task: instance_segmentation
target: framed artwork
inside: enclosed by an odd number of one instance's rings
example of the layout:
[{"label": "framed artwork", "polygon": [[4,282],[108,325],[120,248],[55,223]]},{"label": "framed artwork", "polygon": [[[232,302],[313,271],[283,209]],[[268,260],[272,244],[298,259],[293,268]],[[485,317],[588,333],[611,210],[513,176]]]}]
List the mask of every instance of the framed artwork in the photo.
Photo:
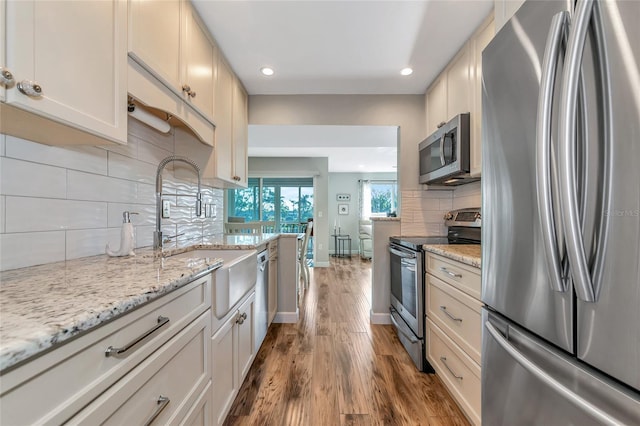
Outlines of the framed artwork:
[{"label": "framed artwork", "polygon": [[347,204],[338,204],[338,214],[341,215],[348,215],[349,213],[349,205]]}]

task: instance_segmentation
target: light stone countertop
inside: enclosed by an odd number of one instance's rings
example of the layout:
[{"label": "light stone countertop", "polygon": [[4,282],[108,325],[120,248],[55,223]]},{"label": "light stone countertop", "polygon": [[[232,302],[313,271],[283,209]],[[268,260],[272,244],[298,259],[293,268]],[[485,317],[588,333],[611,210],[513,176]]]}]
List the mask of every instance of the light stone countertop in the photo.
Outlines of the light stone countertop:
[{"label": "light stone countertop", "polygon": [[481,245],[469,244],[436,245],[428,244],[423,246],[425,251],[437,254],[453,260],[459,261],[472,267],[481,268]]},{"label": "light stone countertop", "polygon": [[297,238],[299,234],[238,234],[212,237],[166,246],[161,253],[150,248],[136,249],[136,257],[111,257],[101,255],[0,272],[0,372],[5,370],[38,354],[168,293],[221,266],[223,260],[197,257],[183,258],[173,258],[168,256],[196,249],[254,249],[278,238]]}]

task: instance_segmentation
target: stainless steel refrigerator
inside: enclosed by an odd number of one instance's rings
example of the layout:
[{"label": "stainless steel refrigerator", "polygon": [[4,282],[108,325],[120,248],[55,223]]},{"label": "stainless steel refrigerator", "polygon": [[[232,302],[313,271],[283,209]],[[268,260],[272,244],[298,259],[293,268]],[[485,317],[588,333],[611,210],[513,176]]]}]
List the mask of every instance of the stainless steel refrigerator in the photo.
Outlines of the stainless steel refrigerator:
[{"label": "stainless steel refrigerator", "polygon": [[483,160],[482,299],[487,306],[483,313],[482,380],[482,418],[485,425],[561,425],[640,424],[640,2],[634,0],[612,1],[542,1],[528,0],[483,51],[483,116],[482,127]]}]

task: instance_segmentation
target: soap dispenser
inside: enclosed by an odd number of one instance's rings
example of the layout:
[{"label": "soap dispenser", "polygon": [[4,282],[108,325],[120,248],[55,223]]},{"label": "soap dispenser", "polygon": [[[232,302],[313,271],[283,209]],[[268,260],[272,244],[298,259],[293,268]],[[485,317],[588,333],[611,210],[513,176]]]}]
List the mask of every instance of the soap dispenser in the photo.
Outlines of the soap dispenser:
[{"label": "soap dispenser", "polygon": [[134,239],[134,231],[133,226],[130,220],[130,215],[139,214],[135,212],[123,211],[123,222],[121,232],[121,241],[119,250],[113,252],[110,248],[108,243],[106,246],[106,254],[113,257],[118,256],[135,256],[134,249],[135,244]]}]

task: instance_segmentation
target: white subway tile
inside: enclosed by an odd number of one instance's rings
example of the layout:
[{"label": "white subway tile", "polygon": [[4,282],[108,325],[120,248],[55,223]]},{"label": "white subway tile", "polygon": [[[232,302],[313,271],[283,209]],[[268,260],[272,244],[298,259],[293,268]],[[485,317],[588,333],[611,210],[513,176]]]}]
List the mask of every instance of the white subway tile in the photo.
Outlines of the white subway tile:
[{"label": "white subway tile", "polygon": [[6,216],[5,205],[6,205],[5,196],[0,196],[0,233],[2,233],[6,232],[6,225],[5,227],[6,222],[5,220]]},{"label": "white subway tile", "polygon": [[108,164],[109,176],[149,184],[154,184],[156,176],[156,166],[134,159],[120,155],[116,153],[110,152],[108,156]]},{"label": "white subway tile", "polygon": [[107,227],[107,204],[102,202],[94,202],[24,197],[6,197],[6,232],[24,232],[95,228]]},{"label": "white subway tile", "polygon": [[150,204],[155,205],[156,201],[155,184],[151,185],[152,184],[137,183],[137,195],[136,202],[139,204]]},{"label": "white subway tile", "polygon": [[171,152],[174,152],[174,129],[172,128],[170,132],[166,134],[157,131],[132,118],[128,118],[128,135],[136,137]]},{"label": "white subway tile", "polygon": [[118,250],[119,246],[119,237],[114,240],[108,240],[109,231],[106,227],[101,229],[73,230],[66,232],[66,258],[67,260],[96,255],[105,254],[106,243],[109,242],[112,250]]},{"label": "white subway tile", "polygon": [[0,133],[0,156],[5,156],[6,154],[6,140],[5,142],[6,137],[5,135]]},{"label": "white subway tile", "polygon": [[202,228],[203,230],[202,224],[198,223],[187,223],[185,224],[177,224],[177,230],[178,234],[185,234],[178,237],[179,241],[189,240],[197,238],[201,238],[202,234]]},{"label": "white subway tile", "polygon": [[135,234],[136,238],[136,248],[143,247],[148,247],[153,245],[153,233],[155,230],[155,226],[135,226],[136,232]]},{"label": "white subway tile", "polygon": [[65,260],[65,231],[57,231],[55,232],[40,232],[28,233],[0,234],[0,270],[6,270],[13,269]]},{"label": "white subway tile", "polygon": [[128,135],[127,145],[115,144],[99,147],[106,152],[112,152],[117,153],[130,158],[137,158],[138,146],[138,140]]},{"label": "white subway tile", "polygon": [[440,211],[440,199],[424,198],[423,197],[420,204],[421,210],[436,211]]},{"label": "white subway tile", "polygon": [[0,157],[0,194],[37,197],[60,198],[65,198],[67,194],[67,182],[66,184],[67,172],[65,169],[19,160]]},{"label": "white subway tile", "polygon": [[152,164],[156,168],[161,161],[167,157],[173,155],[173,151],[166,150],[150,143],[146,142],[142,140],[138,140],[138,154],[137,159],[144,162]]},{"label": "white subway tile", "polygon": [[126,211],[139,213],[136,215],[131,215],[130,219],[133,226],[154,225],[155,223],[155,205],[150,205],[114,203],[108,203],[108,227],[116,227],[121,225],[123,221],[123,212]]},{"label": "white subway tile", "polygon": [[439,202],[439,209],[444,212],[447,212],[453,209],[453,199],[440,199]]},{"label": "white subway tile", "polygon": [[50,146],[21,139],[10,136],[7,136],[6,151],[6,156],[13,158],[27,160],[33,162],[51,165],[71,169],[106,175],[107,173],[107,153],[103,150],[99,148],[87,146],[63,147]]},{"label": "white subway tile", "polygon": [[481,191],[481,181],[471,183],[459,186],[454,190],[454,198],[459,197],[463,197],[471,195],[479,194]]},{"label": "white subway tile", "polygon": [[136,201],[137,189],[137,185],[135,182],[76,171],[68,171],[67,183],[68,187],[68,198],[78,200],[99,201],[129,203]]}]

